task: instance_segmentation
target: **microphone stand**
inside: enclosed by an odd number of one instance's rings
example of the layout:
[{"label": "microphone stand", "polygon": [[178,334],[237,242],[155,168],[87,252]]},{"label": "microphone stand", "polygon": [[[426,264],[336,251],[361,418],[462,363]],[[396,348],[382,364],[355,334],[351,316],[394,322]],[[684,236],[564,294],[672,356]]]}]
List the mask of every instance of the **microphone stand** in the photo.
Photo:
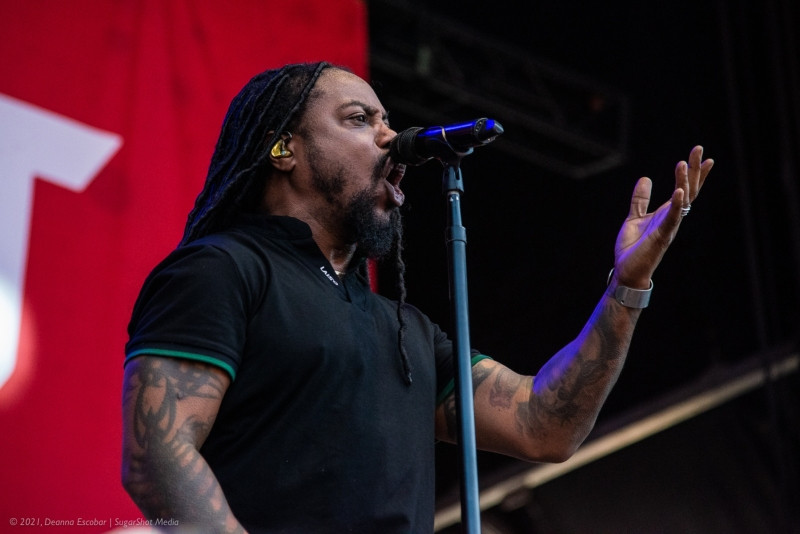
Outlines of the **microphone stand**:
[{"label": "microphone stand", "polygon": [[464,192],[460,163],[463,158],[473,152],[473,147],[487,144],[504,132],[499,122],[486,118],[443,127],[411,128],[398,134],[392,142],[389,153],[398,160],[417,165],[435,157],[444,165],[443,178],[443,192],[447,202],[448,212],[446,233],[450,286],[450,295],[453,335],[455,396],[461,465],[461,507],[462,533],[480,534],[480,518],[477,473],[476,435],[474,415],[471,354],[468,311],[466,264],[466,231],[462,224],[460,205],[460,195]]},{"label": "microphone stand", "polygon": [[453,335],[455,376],[455,396],[457,409],[461,467],[461,506],[462,532],[473,534],[480,534],[480,518],[474,412],[468,309],[466,263],[466,229],[462,224],[460,202],[460,195],[464,192],[460,162],[462,157],[473,152],[471,147],[467,152],[453,152],[451,157],[439,158],[444,165],[443,176],[443,193],[445,197],[448,211],[446,234],[446,242],[448,254],[451,311],[454,331]]}]

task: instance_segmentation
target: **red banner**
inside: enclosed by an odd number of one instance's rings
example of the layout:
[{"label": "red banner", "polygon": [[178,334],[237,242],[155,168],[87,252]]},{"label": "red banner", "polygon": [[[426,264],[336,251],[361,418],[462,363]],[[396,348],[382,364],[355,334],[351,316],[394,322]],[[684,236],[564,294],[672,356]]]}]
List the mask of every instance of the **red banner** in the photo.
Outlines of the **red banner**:
[{"label": "red banner", "polygon": [[141,516],[119,483],[121,444],[120,406],[123,348],[131,308],[145,275],[180,239],[185,219],[201,186],[228,102],[253,74],[288,62],[328,60],[366,76],[366,11],[359,0],[312,0],[278,3],[255,0],[230,2],[145,0],[117,2],[90,0],[63,2],[28,0],[0,4],[0,175],[0,220],[3,230],[0,264],[0,476],[0,530],[5,532],[33,525],[55,532],[103,532],[141,523]]}]

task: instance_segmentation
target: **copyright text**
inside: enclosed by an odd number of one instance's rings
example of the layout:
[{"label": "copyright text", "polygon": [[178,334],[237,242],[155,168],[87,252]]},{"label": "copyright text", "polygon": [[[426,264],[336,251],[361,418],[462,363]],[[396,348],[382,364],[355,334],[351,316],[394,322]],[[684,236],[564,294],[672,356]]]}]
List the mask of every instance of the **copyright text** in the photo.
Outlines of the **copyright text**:
[{"label": "copyright text", "polygon": [[8,519],[8,524],[13,527],[47,527],[51,526],[64,527],[89,527],[96,526],[112,528],[120,528],[151,526],[179,526],[179,521],[175,519],[167,519],[161,518],[153,520],[149,520],[141,518],[132,519],[110,518],[84,518],[80,517],[72,519],[44,517],[12,517]]}]

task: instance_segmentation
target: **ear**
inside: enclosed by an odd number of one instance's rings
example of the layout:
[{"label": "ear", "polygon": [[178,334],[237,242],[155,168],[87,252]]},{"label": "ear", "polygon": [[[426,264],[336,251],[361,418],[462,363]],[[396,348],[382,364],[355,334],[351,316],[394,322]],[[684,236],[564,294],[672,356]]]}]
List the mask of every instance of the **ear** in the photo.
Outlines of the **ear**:
[{"label": "ear", "polygon": [[[271,163],[277,170],[285,172],[292,170],[295,164],[295,160],[293,152],[290,149],[288,145],[292,137],[292,134],[288,132],[283,132],[278,140],[270,148],[270,159]],[[271,135],[275,132],[269,132],[268,136]]]}]

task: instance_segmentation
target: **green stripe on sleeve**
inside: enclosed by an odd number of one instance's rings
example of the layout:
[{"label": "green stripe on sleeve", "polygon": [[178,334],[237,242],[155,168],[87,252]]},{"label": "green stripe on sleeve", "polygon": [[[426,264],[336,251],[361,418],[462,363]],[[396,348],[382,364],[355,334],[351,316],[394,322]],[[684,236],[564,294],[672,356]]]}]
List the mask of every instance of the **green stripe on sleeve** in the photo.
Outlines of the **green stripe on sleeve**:
[{"label": "green stripe on sleeve", "polygon": [[187,359],[207,363],[220,368],[227,372],[234,381],[236,372],[230,365],[216,358],[204,355],[180,351],[164,349],[153,349],[144,348],[135,351],[126,356],[126,363],[137,356],[144,355],[164,356]]},{"label": "green stripe on sleeve", "polygon": [[[443,402],[455,389],[455,382],[453,377],[446,385],[442,391],[441,391],[436,400],[436,404],[437,406]],[[478,354],[471,358],[471,366],[473,366],[483,359],[492,359],[488,355]]]}]

